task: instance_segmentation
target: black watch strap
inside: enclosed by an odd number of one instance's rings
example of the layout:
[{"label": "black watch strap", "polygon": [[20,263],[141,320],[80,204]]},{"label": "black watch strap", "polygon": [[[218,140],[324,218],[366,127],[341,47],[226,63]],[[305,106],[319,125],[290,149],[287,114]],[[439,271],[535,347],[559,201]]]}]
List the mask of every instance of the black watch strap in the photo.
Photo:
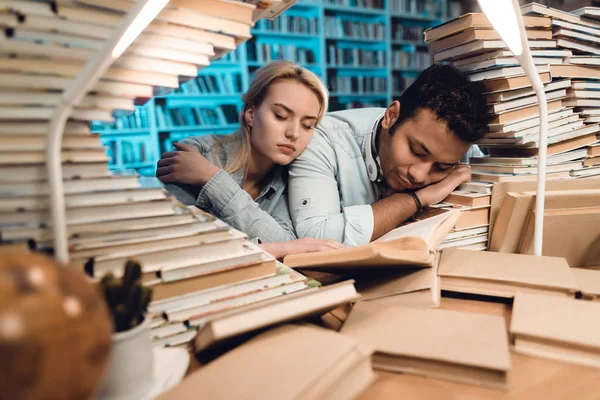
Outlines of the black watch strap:
[{"label": "black watch strap", "polygon": [[423,209],[423,208],[422,204],[417,195],[414,191],[408,190],[406,190],[405,193],[412,197],[417,207],[417,212],[421,212]]}]

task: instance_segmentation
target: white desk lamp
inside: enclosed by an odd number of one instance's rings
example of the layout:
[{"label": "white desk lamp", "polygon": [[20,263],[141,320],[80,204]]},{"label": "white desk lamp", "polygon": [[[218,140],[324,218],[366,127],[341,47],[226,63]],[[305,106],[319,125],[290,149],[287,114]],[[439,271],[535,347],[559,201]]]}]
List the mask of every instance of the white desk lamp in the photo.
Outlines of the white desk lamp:
[{"label": "white desk lamp", "polygon": [[490,22],[501,38],[507,45],[521,65],[532,85],[538,99],[540,124],[539,140],[537,189],[535,215],[534,246],[534,255],[542,256],[543,226],[545,191],[548,121],[547,101],[543,85],[533,61],[529,48],[525,29],[517,0],[478,0],[479,5]]},{"label": "white desk lamp", "polygon": [[64,92],[50,122],[48,135],[46,143],[46,164],[50,194],[51,214],[55,256],[58,261],[65,263],[69,262],[67,226],[63,182],[61,149],[65,124],[72,110],[98,81],[110,66],[127,48],[166,5],[170,0],[137,0],[130,10],[108,40],[106,40],[102,48],[92,56],[85,66],[77,75],[74,81]]}]

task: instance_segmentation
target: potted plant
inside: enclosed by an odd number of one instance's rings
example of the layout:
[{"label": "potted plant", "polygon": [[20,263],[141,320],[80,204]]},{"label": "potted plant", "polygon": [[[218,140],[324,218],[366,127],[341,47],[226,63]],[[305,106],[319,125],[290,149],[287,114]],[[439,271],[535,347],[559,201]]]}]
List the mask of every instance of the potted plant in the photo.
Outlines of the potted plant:
[{"label": "potted plant", "polygon": [[139,399],[143,397],[153,389],[153,351],[150,330],[151,319],[146,313],[152,294],[150,289],[142,285],[141,280],[142,273],[140,264],[134,261],[127,261],[123,276],[120,280],[112,274],[105,275],[100,282],[100,288],[110,309],[114,321],[113,348],[110,366],[98,396],[103,399]]}]

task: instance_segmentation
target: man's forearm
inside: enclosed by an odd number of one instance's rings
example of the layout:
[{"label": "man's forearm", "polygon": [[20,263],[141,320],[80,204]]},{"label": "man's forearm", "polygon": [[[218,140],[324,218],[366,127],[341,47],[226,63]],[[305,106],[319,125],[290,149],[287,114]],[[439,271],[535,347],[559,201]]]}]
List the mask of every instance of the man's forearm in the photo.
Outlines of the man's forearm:
[{"label": "man's forearm", "polygon": [[395,193],[387,197],[374,203],[371,205],[374,217],[374,226],[371,241],[376,239],[397,227],[416,213],[417,209],[416,203],[410,195],[403,193]]}]

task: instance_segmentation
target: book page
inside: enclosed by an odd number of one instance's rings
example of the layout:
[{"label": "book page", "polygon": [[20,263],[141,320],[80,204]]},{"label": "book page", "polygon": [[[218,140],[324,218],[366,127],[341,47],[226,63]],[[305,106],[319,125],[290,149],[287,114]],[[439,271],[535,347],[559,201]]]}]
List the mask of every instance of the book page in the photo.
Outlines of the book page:
[{"label": "book page", "polygon": [[[388,241],[411,236],[416,236],[421,238],[433,248],[437,246],[436,240],[442,234],[435,234],[444,226],[446,226],[445,222],[451,218],[455,221],[448,229],[448,233],[452,228],[460,212],[459,210],[451,210],[432,217],[402,226],[395,229],[380,237],[375,241]],[[446,236],[442,235],[442,240]]]}]

